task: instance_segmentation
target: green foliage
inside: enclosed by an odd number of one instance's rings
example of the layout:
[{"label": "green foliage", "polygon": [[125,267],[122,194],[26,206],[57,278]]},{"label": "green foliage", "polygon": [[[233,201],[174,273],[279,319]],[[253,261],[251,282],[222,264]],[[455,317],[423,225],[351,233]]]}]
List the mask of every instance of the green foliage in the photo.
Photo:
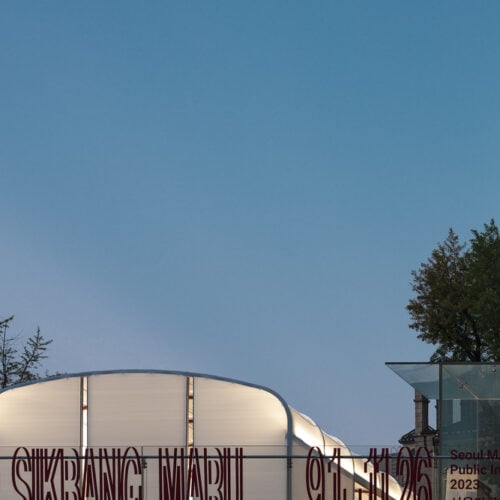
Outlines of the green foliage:
[{"label": "green foliage", "polygon": [[418,270],[412,272],[414,297],[409,302],[407,307],[411,320],[409,327],[419,332],[418,338],[437,347],[430,361],[444,360],[459,361],[500,361],[500,236],[498,228],[492,218],[489,224],[485,224],[483,231],[472,230],[473,236],[468,244],[462,244],[454,231],[450,229],[446,240],[438,245],[429,258]]},{"label": "green foliage", "polygon": [[47,357],[45,353],[52,340],[47,340],[41,335],[40,328],[25,342],[20,351],[18,349],[18,339],[8,335],[8,329],[14,317],[12,316],[0,321],[0,387],[3,388],[16,384],[35,380],[39,378],[37,371],[43,359]]}]

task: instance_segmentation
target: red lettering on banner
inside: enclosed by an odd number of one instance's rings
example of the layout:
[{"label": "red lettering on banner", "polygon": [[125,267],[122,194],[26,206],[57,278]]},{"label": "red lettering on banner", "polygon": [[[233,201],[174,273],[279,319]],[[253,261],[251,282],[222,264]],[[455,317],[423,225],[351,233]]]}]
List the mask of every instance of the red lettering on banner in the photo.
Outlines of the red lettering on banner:
[{"label": "red lettering on banner", "polygon": [[[354,492],[350,492],[341,484],[356,484],[356,470],[353,476],[349,468],[343,469],[342,464],[341,448],[334,449],[330,457],[324,455],[319,447],[311,447],[308,452],[306,466],[306,488],[308,500],[344,500],[353,495],[356,500],[390,500],[389,466],[390,456],[388,448],[377,449],[372,447],[364,462],[363,470],[367,480],[360,477]],[[404,482],[401,500],[432,500],[432,486],[430,478],[427,472],[432,466],[431,453],[425,448],[421,448],[412,453],[408,448],[402,448],[396,458],[396,474],[402,477]],[[353,458],[349,454],[349,461]]]},{"label": "red lettering on banner", "polygon": [[[136,448],[87,448],[83,453],[75,448],[37,448],[19,447],[14,452],[11,462],[12,489],[17,498],[24,500],[143,500],[144,490],[143,482],[147,484],[143,459]],[[243,500],[244,458],[242,448],[179,448],[158,448],[158,455],[148,457],[158,462],[158,469],[148,478],[158,500]],[[342,456],[343,448],[333,448],[330,456],[324,455],[319,447],[309,448],[305,473],[306,492],[303,496],[309,500],[345,500],[349,497],[359,500],[389,500],[389,449],[371,449],[367,457]],[[429,472],[433,467],[431,453],[425,448],[414,450],[402,448],[394,458],[396,475],[402,479],[402,500],[432,500],[433,494]],[[477,465],[464,465],[463,473],[484,473]],[[352,460],[363,463],[364,467],[356,470]],[[452,465],[452,471],[456,468],[460,472],[458,465]],[[154,486],[151,481],[158,481]]]},{"label": "red lettering on banner", "polygon": [[404,480],[403,489],[401,500],[432,500],[432,488],[430,476],[424,471],[432,466],[432,461],[430,453],[427,449],[422,447],[417,449],[416,452],[407,447],[403,447],[399,451],[396,464],[396,474],[403,476]]},{"label": "red lettering on banner", "polygon": [[61,498],[64,500],[80,500],[82,497],[80,486],[80,463],[79,454],[76,449],[71,449],[74,454],[74,459],[66,459],[64,462],[64,470],[62,477]]},{"label": "red lettering on banner", "polygon": [[63,448],[38,448],[30,449],[23,447],[16,449],[13,456],[11,472],[13,489],[24,500],[142,500],[142,470],[140,456],[135,448],[128,448],[124,451],[113,448],[110,453],[107,449],[100,448],[96,450],[89,447],[82,456],[75,448],[70,451],[74,454],[66,457]]},{"label": "red lettering on banner", "polygon": [[306,465],[306,486],[309,500],[325,500],[325,482],[324,461],[324,457],[321,451],[318,447],[314,447],[309,450]]},{"label": "red lettering on banner", "polygon": [[185,459],[184,448],[174,448],[173,457],[171,457],[169,448],[164,449],[160,448],[158,454],[159,458],[158,462],[159,470],[159,483],[160,500],[183,500],[184,496]]},{"label": "red lettering on banner", "polygon": [[199,500],[243,500],[243,449],[215,448],[211,457],[207,449],[191,448],[187,457],[184,448],[160,448],[158,454],[159,500],[184,500],[188,498],[195,498]]},{"label": "red lettering on banner", "polygon": [[190,450],[188,462],[188,486],[189,496],[201,500],[205,500],[203,485],[201,477],[201,469],[199,459],[199,453],[197,448],[191,448]]},{"label": "red lettering on banner", "polygon": [[[379,495],[382,500],[389,500],[389,477],[388,473],[389,467],[389,452],[388,448],[382,448],[380,455],[376,448],[370,448],[370,452],[368,457],[364,464],[364,470],[365,474],[369,469],[369,500],[376,500]],[[369,467],[370,463],[373,467]]]},{"label": "red lettering on banner", "polygon": [[[25,479],[23,473],[31,471],[31,466],[30,462],[24,459],[17,459],[17,454],[24,451],[27,456],[28,452],[26,448],[18,448],[15,452],[13,457],[12,472],[12,483],[15,490],[20,496],[24,500],[31,500],[32,498],[31,490],[30,485]],[[24,494],[24,489],[26,494]]]},{"label": "red lettering on banner", "polygon": [[332,500],[346,500],[347,496],[347,492],[346,488],[341,488],[342,481],[341,480],[341,448],[335,448],[330,459],[328,463],[328,472],[332,473],[333,481],[333,491]]}]

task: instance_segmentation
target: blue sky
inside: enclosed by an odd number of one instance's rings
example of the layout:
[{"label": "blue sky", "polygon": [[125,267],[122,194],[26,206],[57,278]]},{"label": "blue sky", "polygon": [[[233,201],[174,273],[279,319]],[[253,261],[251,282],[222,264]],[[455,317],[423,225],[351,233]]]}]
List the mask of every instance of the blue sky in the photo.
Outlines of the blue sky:
[{"label": "blue sky", "polygon": [[383,365],[385,361],[425,361],[433,351],[409,330],[405,306],[411,296],[410,275],[452,227],[465,238],[499,212],[500,107],[500,6],[498,2],[303,1],[103,2],[20,2],[7,0],[0,4],[0,186],[1,262],[0,316],[16,315],[12,333],[27,337],[39,323],[45,336],[55,339],[45,367],[52,372],[131,368],[183,370],[215,374],[269,386],[328,431],[352,445],[393,444],[412,427],[412,391]]}]

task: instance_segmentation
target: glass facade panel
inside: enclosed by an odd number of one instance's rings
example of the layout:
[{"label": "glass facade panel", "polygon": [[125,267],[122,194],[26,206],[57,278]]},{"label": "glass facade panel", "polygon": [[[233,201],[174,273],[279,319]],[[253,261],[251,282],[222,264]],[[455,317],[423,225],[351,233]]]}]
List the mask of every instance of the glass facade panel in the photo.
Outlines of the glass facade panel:
[{"label": "glass facade panel", "polygon": [[439,365],[428,363],[395,363],[389,362],[385,364],[399,376],[418,391],[429,399],[437,400],[439,396]]},{"label": "glass facade panel", "polygon": [[434,497],[448,500],[481,499],[496,500],[500,499],[500,380],[495,363],[414,363],[388,363],[389,367],[429,399],[436,399],[438,410],[438,445],[436,451],[436,458],[433,462],[439,479],[433,493]]},{"label": "glass facade panel", "polygon": [[440,453],[445,457],[442,461],[441,468],[443,479],[442,488],[451,493],[453,485],[464,483],[477,486],[476,491],[477,496],[500,497],[500,454],[500,386],[495,364],[447,364],[442,366],[441,394]]}]

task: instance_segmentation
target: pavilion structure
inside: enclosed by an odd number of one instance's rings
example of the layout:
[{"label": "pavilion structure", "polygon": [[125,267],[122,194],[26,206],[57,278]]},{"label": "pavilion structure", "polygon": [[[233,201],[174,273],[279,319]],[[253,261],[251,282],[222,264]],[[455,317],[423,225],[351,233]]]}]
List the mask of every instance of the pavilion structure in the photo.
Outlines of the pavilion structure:
[{"label": "pavilion structure", "polygon": [[423,424],[426,420],[426,416],[419,417],[419,411],[416,405],[416,423],[414,430],[403,437],[401,442],[415,451],[419,448],[427,448],[434,458],[435,479],[434,498],[445,498],[449,500],[485,498],[500,498],[500,375],[497,371],[497,363],[444,363],[387,363],[388,367],[412,386],[420,397],[415,398],[417,406],[418,400],[435,400],[437,409],[437,430]]},{"label": "pavilion structure", "polygon": [[378,461],[354,455],[343,442],[320,429],[312,420],[288,405],[280,395],[267,388],[220,377],[184,372],[134,371],[93,372],[60,376],[10,388],[0,392],[0,499],[103,500],[287,500],[398,499],[402,496],[399,484],[378,466]]}]

